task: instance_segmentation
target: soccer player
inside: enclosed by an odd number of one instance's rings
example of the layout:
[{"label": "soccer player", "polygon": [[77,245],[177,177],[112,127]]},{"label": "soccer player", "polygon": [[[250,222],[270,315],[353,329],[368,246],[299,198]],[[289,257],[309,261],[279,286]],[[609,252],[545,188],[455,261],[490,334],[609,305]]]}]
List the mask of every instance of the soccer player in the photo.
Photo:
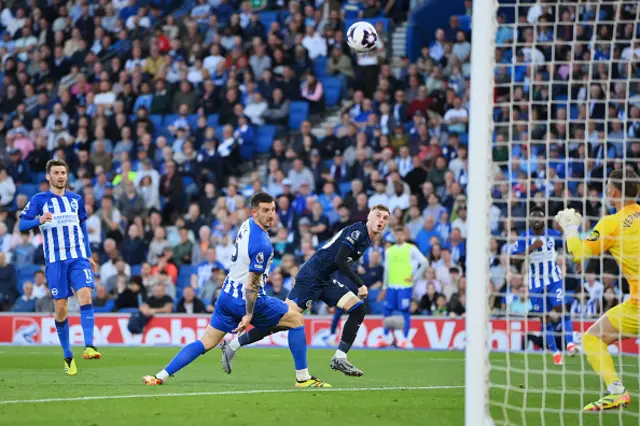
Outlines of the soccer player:
[{"label": "soccer player", "polygon": [[303,316],[281,300],[266,295],[264,287],[273,258],[273,250],[267,230],[274,224],[276,213],[275,200],[271,195],[262,192],[254,195],[250,201],[252,216],[242,224],[237,235],[230,270],[225,280],[208,327],[200,339],[185,346],[164,369],[155,375],[143,376],[143,383],[150,386],[161,385],[171,376],[220,343],[227,332],[242,333],[250,324],[259,330],[289,330],[288,339],[296,370],[296,387],[332,387],[328,384],[320,381],[308,373],[306,352],[307,350]]},{"label": "soccer player", "polygon": [[[296,277],[295,284],[287,300],[290,309],[299,313],[312,306],[314,302],[320,300],[332,307],[336,306],[347,312],[349,316],[344,326],[341,341],[335,354],[330,363],[330,367],[349,376],[362,376],[363,372],[351,364],[347,359],[347,354],[353,343],[367,311],[362,301],[368,296],[368,290],[358,275],[349,266],[357,261],[369,246],[373,238],[384,230],[389,220],[390,212],[385,205],[375,205],[369,212],[366,223],[357,222],[344,228],[323,245],[301,268]],[[270,330],[254,328],[247,333],[236,338],[223,347],[222,359],[223,367],[227,373],[231,372],[232,361],[237,351],[241,347],[258,341],[270,334]],[[344,285],[331,277],[338,269],[359,288],[357,296]]]},{"label": "soccer player", "polygon": [[[390,317],[396,310],[402,312],[404,319],[403,339],[399,344],[399,348],[406,348],[411,327],[410,310],[414,280],[421,278],[429,263],[425,257],[415,245],[407,243],[406,231],[401,225],[394,229],[395,243],[385,250],[385,259],[383,289],[378,300],[385,299],[383,318]],[[390,333],[391,329],[385,327],[384,338],[379,341],[378,347],[387,347],[393,342],[393,337]]]},{"label": "soccer player", "polygon": [[620,339],[638,335],[640,316],[638,286],[640,271],[640,207],[636,201],[640,191],[640,180],[637,174],[629,169],[619,169],[611,172],[607,186],[607,198],[615,207],[616,213],[602,218],[591,233],[584,241],[578,237],[578,229],[582,222],[581,216],[572,209],[566,209],[558,213],[555,218],[563,229],[568,251],[577,263],[608,251],[614,258],[620,267],[629,284],[631,298],[608,311],[583,335],[583,349],[591,366],[600,376],[607,386],[608,395],[585,406],[584,411],[595,411],[626,407],[630,404],[630,395],[622,384],[614,366],[614,362],[607,348]]},{"label": "soccer player", "polygon": [[533,208],[529,215],[530,229],[522,233],[515,244],[511,248],[511,255],[520,255],[527,253],[529,286],[529,293],[534,313],[540,315],[541,328],[547,348],[553,353],[553,360],[555,365],[563,365],[562,351],[557,346],[555,333],[559,328],[567,341],[567,351],[571,356],[575,354],[577,349],[573,341],[573,328],[570,316],[566,309],[567,304],[572,303],[572,297],[567,296],[563,284],[562,273],[557,263],[557,242],[561,242],[561,233],[553,229],[547,229],[545,222],[545,213],[540,209]]},{"label": "soccer player", "polygon": [[46,178],[49,183],[49,191],[35,194],[24,208],[20,217],[19,229],[22,233],[39,226],[43,236],[43,247],[46,263],[46,278],[55,306],[55,325],[64,356],[64,370],[69,375],[75,375],[77,370],[70,344],[67,299],[75,293],[80,305],[80,320],[83,331],[85,349],[83,355],[83,359],[100,359],[101,355],[93,345],[94,329],[94,312],[92,304],[92,290],[94,286],[93,272],[97,267],[92,259],[91,248],[86,225],[87,215],[82,197],[66,190],[68,179],[68,165],[62,160],[49,160],[46,164]]}]

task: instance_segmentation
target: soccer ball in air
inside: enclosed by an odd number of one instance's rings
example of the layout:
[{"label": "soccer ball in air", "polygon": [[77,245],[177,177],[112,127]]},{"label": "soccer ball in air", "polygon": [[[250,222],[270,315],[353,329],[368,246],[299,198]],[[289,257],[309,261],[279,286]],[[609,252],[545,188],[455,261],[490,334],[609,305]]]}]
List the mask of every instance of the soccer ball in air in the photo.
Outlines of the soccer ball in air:
[{"label": "soccer ball in air", "polygon": [[351,25],[347,31],[347,43],[351,49],[359,53],[369,52],[375,49],[378,38],[377,32],[374,27],[374,26],[367,22],[359,21]]}]

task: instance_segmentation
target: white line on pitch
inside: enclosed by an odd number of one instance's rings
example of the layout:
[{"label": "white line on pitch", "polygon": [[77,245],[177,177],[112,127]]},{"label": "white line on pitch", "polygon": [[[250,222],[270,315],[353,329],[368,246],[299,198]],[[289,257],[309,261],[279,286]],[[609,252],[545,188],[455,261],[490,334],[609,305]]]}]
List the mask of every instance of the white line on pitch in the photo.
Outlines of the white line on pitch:
[{"label": "white line on pitch", "polygon": [[269,389],[257,390],[235,391],[202,392],[184,393],[150,394],[114,395],[60,398],[19,400],[12,400],[0,401],[0,405],[17,404],[27,403],[31,404],[36,403],[62,402],[100,400],[121,399],[154,398],[159,397],[178,397],[201,396],[247,395],[252,394],[286,393],[303,392],[361,392],[392,391],[437,390],[460,389],[465,387],[460,385],[454,386],[444,385],[442,386],[426,386],[404,387],[384,387],[362,388],[333,388],[323,389],[319,388],[309,389]]}]

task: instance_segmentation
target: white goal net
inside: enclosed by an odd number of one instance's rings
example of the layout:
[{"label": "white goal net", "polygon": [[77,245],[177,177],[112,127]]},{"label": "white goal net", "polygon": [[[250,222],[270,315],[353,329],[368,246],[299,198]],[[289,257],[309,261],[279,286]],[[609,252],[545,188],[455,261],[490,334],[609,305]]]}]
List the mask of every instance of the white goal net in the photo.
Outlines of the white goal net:
[{"label": "white goal net", "polygon": [[[618,375],[632,398],[629,408],[585,413],[582,408],[609,392],[581,349],[583,333],[608,310],[628,299],[632,289],[614,259],[607,252],[577,266],[569,257],[554,215],[566,208],[573,208],[584,217],[579,236],[586,239],[600,218],[616,211],[606,196],[607,177],[615,169],[630,168],[638,172],[640,162],[640,2],[636,0],[475,0],[473,5],[470,140],[469,229],[468,276],[487,278],[468,287],[468,298],[479,305],[467,311],[466,425],[494,424],[505,425],[640,425],[639,377],[640,361],[637,335],[609,347]],[[496,346],[496,328],[508,339],[506,352],[490,350]],[[490,300],[486,307],[481,306],[481,299]],[[574,343],[578,354],[570,356]]]}]

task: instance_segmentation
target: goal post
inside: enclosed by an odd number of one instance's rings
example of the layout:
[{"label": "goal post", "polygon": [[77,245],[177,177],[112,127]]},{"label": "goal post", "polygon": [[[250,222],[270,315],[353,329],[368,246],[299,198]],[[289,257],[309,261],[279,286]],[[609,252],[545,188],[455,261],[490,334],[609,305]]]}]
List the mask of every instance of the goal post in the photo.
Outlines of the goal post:
[{"label": "goal post", "polygon": [[467,245],[467,274],[468,278],[467,298],[471,303],[467,304],[466,317],[465,394],[465,426],[491,425],[488,407],[489,398],[489,316],[488,305],[489,273],[489,246],[490,242],[489,211],[491,200],[491,163],[492,131],[494,48],[494,36],[496,29],[497,0],[473,0],[471,70],[469,140],[469,183],[467,188],[469,209]]},{"label": "goal post", "polygon": [[[630,338],[608,346],[618,375],[631,396],[631,407],[613,412],[585,413],[583,407],[609,393],[622,393],[616,381],[607,387],[589,363],[599,358],[581,353],[572,358],[574,345],[566,339],[572,326],[576,345],[581,350],[582,335],[604,312],[631,297],[629,287],[625,278],[610,254],[605,253],[579,265],[574,264],[551,232],[560,228],[552,219],[561,209],[574,208],[584,217],[580,238],[599,238],[590,232],[601,217],[616,211],[606,196],[607,177],[612,170],[626,168],[640,169],[640,0],[473,0],[470,74],[468,196],[469,211],[466,256],[467,290],[465,366],[465,425],[544,425],[617,426],[640,425],[640,338]],[[546,216],[547,230],[530,240],[530,212],[542,210]],[[561,285],[555,301],[565,309],[548,315],[551,274],[553,285]],[[511,255],[514,242],[526,239],[528,245],[538,238],[542,245]],[[533,252],[543,246],[554,257],[549,259]],[[550,336],[555,336],[555,349],[545,349]],[[544,309],[529,297],[536,292],[535,300],[544,300]]]}]

